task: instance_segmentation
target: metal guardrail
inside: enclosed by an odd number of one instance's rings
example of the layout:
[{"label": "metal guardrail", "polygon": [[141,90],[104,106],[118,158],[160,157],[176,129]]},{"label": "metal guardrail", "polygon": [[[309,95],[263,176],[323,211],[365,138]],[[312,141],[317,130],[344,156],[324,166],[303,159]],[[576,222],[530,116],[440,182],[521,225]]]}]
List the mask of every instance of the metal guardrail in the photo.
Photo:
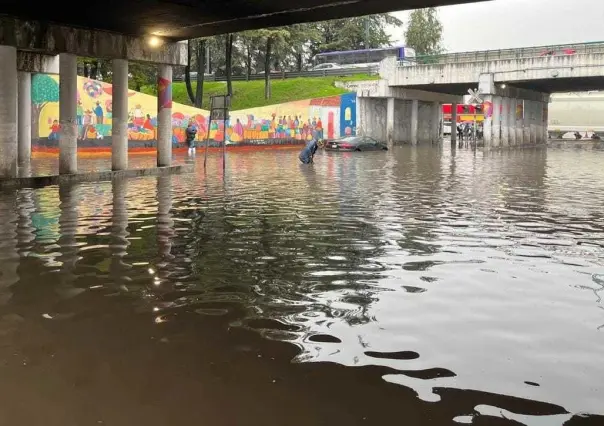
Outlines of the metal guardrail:
[{"label": "metal guardrail", "polygon": [[[413,64],[422,65],[440,64],[447,63],[476,62],[485,61],[518,59],[534,57],[566,55],[575,54],[583,54],[604,53],[604,42],[590,42],[590,43],[555,45],[538,46],[512,49],[507,49],[467,52],[452,53],[446,54],[417,56]],[[407,66],[410,64],[398,64]]]},{"label": "metal guardrail", "polygon": [[[370,66],[366,67],[344,68],[314,71],[290,72],[276,72],[270,73],[271,80],[276,79],[288,79],[306,77],[324,77],[331,76],[342,77],[363,74],[376,75],[379,71],[379,67],[375,66]],[[264,72],[260,74],[254,74],[250,76],[244,75],[232,76],[232,81],[264,80],[265,77]],[[226,81],[226,76],[217,77],[213,75],[206,75],[204,79],[206,81]],[[172,79],[175,81],[184,81],[184,76],[179,76]],[[192,82],[196,79],[192,77]]]}]

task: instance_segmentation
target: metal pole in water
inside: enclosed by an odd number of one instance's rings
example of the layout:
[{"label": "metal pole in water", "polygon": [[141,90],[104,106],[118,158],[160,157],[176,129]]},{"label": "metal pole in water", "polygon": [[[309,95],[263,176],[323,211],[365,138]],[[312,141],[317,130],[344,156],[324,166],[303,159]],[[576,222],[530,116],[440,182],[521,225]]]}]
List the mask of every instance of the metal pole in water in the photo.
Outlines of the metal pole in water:
[{"label": "metal pole in water", "polygon": [[227,109],[223,107],[223,174],[224,174],[226,167],[226,127],[227,113]]},{"label": "metal pole in water", "polygon": [[211,118],[211,113],[210,111],[210,116],[208,122],[206,140],[205,152],[204,161],[204,171],[206,168],[207,159],[209,142],[210,135],[210,131],[212,119]]}]

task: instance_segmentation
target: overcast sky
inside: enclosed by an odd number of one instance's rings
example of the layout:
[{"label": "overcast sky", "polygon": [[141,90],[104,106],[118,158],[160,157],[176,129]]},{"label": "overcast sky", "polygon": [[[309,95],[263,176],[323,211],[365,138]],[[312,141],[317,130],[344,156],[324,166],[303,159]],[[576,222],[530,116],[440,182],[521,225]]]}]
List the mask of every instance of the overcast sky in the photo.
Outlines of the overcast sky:
[{"label": "overcast sky", "polygon": [[[572,43],[594,41],[604,41],[604,0],[495,0],[481,3],[465,4],[439,8],[439,16],[444,28],[443,35],[444,44],[448,52],[452,52]],[[393,41],[404,43],[404,29],[390,29]],[[406,23],[410,12],[397,12],[393,14]]]}]

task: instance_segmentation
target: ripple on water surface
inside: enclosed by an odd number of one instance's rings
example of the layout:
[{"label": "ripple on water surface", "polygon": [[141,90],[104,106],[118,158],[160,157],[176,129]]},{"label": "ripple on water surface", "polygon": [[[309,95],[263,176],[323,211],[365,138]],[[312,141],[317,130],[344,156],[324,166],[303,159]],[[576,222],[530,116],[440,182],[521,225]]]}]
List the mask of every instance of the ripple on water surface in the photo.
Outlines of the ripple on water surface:
[{"label": "ripple on water surface", "polygon": [[[207,174],[200,163],[195,174],[3,192],[0,196],[0,370],[5,372],[0,388],[7,397],[5,418],[16,424],[124,424],[189,424],[205,420],[213,424],[318,424],[328,419],[341,424],[384,424],[404,406],[412,422],[555,425],[567,422],[603,422],[604,366],[600,359],[604,349],[604,190],[603,153],[554,150],[532,150],[498,153],[403,148],[373,155],[319,155],[313,168],[298,166],[294,151],[229,154],[226,177],[222,175],[220,157],[210,156]],[[270,414],[252,407],[275,406]],[[226,409],[232,401],[246,410]],[[207,407],[203,420],[197,407]]]}]

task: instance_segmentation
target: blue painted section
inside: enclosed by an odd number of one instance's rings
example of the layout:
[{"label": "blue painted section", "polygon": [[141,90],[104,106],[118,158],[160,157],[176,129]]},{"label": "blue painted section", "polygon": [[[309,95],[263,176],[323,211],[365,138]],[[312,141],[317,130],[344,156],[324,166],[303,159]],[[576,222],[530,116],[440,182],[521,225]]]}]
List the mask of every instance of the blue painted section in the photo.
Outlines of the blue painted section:
[{"label": "blue painted section", "polygon": [[352,92],[341,95],[340,118],[340,136],[342,137],[352,135],[356,135],[356,93]]}]

